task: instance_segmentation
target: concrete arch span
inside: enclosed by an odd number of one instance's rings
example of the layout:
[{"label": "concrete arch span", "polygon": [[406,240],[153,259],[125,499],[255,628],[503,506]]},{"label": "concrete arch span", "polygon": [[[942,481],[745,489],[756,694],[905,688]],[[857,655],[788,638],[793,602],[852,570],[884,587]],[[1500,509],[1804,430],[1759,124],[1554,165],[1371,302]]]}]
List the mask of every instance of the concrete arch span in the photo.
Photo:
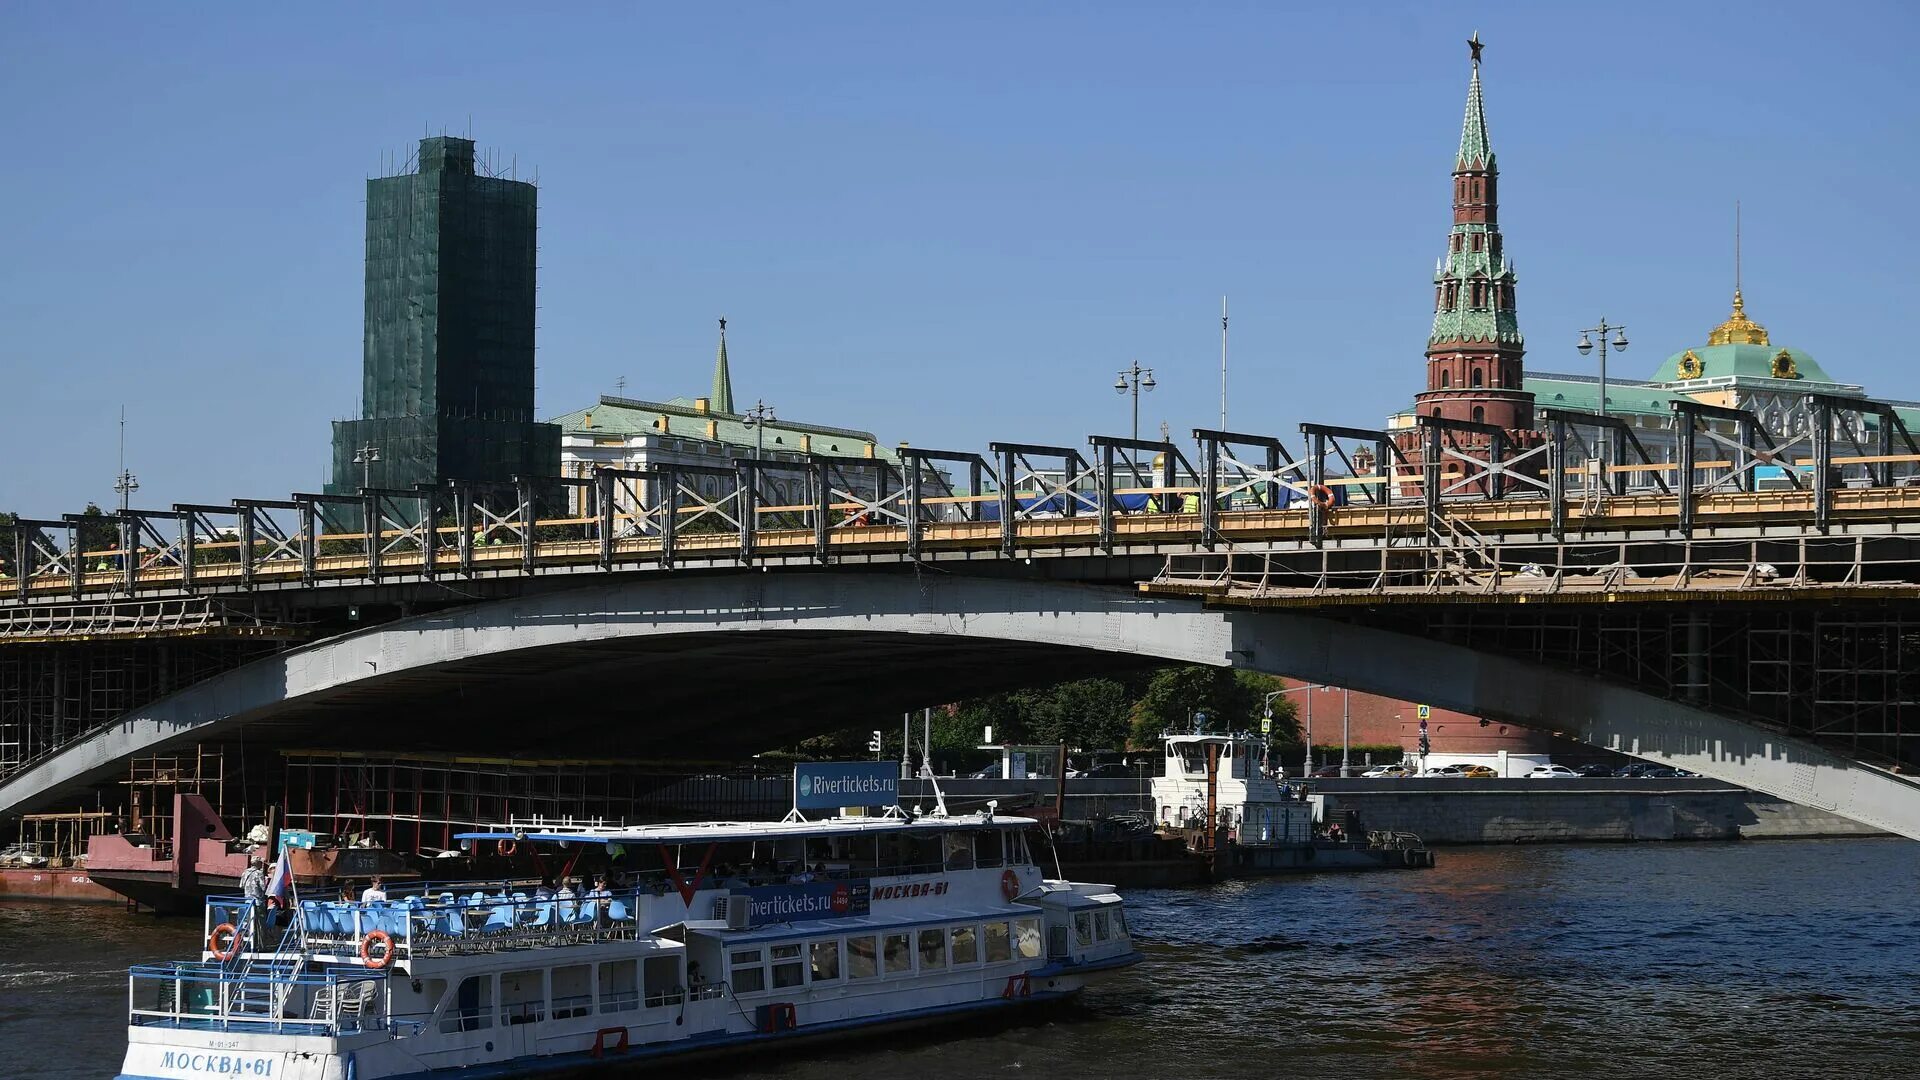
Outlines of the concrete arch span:
[{"label": "concrete arch span", "polygon": [[1340,685],[1567,733],[1920,839],[1920,785],[1728,718],[1544,665],[1292,611],[1231,610],[1116,588],[946,574],[716,573],[606,584],[480,604],[377,626],[271,657],[162,699],[0,784],[0,814],[47,805],[120,771],[128,757],[180,742],[223,737],[403,750],[449,747],[541,757],[676,751],[682,756],[763,748],[789,736],[897,714],[904,707],[1116,668],[1171,661],[1229,665]]}]

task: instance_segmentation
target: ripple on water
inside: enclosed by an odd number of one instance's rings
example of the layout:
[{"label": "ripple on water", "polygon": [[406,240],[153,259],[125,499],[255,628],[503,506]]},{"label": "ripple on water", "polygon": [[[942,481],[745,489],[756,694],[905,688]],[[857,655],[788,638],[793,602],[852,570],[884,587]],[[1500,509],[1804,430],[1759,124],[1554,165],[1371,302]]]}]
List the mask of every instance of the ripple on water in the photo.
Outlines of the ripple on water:
[{"label": "ripple on water", "polygon": [[[1316,1077],[1641,1076],[1908,1077],[1920,1052],[1920,920],[1909,906],[1920,882],[1920,846],[1888,840],[1446,849],[1436,870],[1417,873],[1313,876],[1133,894],[1134,922],[1150,961],[1089,992],[1081,1006],[1028,1026],[967,1029],[740,1063],[732,1075],[842,1080],[850,1073],[943,1080],[990,1076],[1207,1080],[1283,1074]],[[116,909],[0,903],[0,1045],[62,1047],[35,1075],[58,1079],[111,1077],[123,1049],[124,965],[188,955],[198,948],[198,923],[128,916]]]}]

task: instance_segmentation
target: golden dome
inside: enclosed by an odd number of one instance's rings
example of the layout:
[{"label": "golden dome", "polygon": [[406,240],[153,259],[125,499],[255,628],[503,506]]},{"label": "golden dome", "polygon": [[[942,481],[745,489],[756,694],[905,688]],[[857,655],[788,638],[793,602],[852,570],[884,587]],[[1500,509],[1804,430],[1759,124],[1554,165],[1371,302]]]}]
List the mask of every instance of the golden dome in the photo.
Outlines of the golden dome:
[{"label": "golden dome", "polygon": [[1754,322],[1746,316],[1741,292],[1737,287],[1733,299],[1732,315],[1709,334],[1708,346],[1739,344],[1771,345],[1768,335],[1764,327]]}]

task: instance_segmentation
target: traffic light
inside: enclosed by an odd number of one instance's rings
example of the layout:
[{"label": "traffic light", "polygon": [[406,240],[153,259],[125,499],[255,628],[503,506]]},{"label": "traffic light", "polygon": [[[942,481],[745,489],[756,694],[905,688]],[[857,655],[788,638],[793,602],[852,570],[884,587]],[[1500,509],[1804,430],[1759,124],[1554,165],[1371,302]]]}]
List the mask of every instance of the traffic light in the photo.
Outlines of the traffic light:
[{"label": "traffic light", "polygon": [[871,752],[877,755],[882,751],[882,731],[878,730],[873,730],[867,748]]}]

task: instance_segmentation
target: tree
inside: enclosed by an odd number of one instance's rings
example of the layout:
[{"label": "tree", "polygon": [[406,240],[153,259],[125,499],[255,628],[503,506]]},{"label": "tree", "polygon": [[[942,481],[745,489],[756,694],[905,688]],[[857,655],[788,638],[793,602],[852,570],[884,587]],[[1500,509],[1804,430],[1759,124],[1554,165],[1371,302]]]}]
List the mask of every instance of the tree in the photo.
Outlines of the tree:
[{"label": "tree", "polygon": [[[79,523],[77,533],[78,555],[92,553],[95,560],[104,561],[111,559],[120,546],[119,521],[109,516],[95,503],[89,502],[82,512],[83,521]],[[98,569],[94,566],[86,566],[87,570]]]},{"label": "tree", "polygon": [[[1205,713],[1209,731],[1258,730],[1262,718],[1264,694],[1282,688],[1279,680],[1261,674],[1200,665],[1185,665],[1158,670],[1132,709],[1132,745],[1143,748],[1157,745],[1163,731],[1185,729],[1194,713]],[[1274,728],[1271,738],[1277,743],[1298,742],[1293,716],[1297,706],[1283,695],[1273,700]]]}]

